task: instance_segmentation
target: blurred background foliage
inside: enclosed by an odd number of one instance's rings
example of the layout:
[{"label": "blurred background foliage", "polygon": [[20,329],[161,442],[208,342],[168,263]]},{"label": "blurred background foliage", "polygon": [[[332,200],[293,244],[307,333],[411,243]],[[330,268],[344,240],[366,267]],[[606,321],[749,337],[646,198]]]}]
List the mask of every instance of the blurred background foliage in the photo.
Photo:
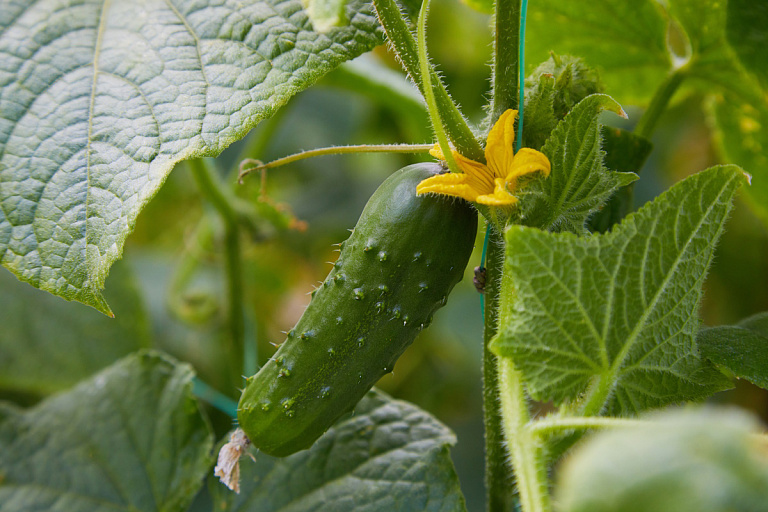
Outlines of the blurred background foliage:
[{"label": "blurred background foliage", "polygon": [[[244,157],[268,161],[305,149],[346,144],[423,143],[432,141],[428,120],[414,89],[406,82],[393,55],[383,47],[335,71],[314,87],[298,95],[271,120],[263,122],[214,161],[221,183],[254,207],[260,219],[242,240],[246,342],[253,347],[259,364],[268,359],[304,310],[312,289],[323,280],[336,256],[333,245],[345,239],[371,193],[391,172],[425,157],[402,155],[361,155],[320,157],[269,171],[264,191],[258,175],[251,175],[237,186],[238,165]],[[128,242],[122,264],[114,268],[105,290],[118,319],[110,320],[81,304],[67,303],[15,281],[3,271],[0,292],[0,395],[26,405],[57,389],[63,389],[136,348],[151,345],[192,364],[202,380],[234,400],[239,396],[221,347],[228,333],[224,262],[224,226],[216,211],[201,196],[187,165],[181,163],[142,214]],[[483,229],[466,274],[429,330],[425,331],[379,385],[385,392],[413,402],[434,414],[456,431],[459,441],[453,452],[470,511],[483,508],[483,433],[481,413],[481,330],[480,298],[472,285],[472,269],[479,264]],[[707,282],[702,314],[705,325],[727,324],[768,308],[768,231],[744,205],[738,203],[719,248]],[[476,126],[482,124],[488,92],[492,38],[489,17],[454,0],[434,4],[429,29],[430,52],[457,103]],[[719,163],[704,109],[704,93],[692,89],[669,109],[654,136],[655,148],[634,191],[636,208],[687,175]],[[749,408],[768,421],[768,393],[745,382],[713,399]],[[626,104],[629,121],[606,115],[605,123],[630,129],[641,111]],[[231,427],[231,419],[210,407],[211,418],[219,436]],[[529,71],[548,56],[539,59],[528,63]]]}]

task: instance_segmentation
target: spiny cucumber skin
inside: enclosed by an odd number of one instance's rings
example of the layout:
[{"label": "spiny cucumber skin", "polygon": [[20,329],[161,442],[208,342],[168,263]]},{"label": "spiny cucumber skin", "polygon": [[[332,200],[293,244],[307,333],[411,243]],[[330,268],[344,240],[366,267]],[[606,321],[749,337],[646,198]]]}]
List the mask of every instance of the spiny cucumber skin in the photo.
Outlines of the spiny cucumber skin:
[{"label": "spiny cucumber skin", "polygon": [[397,359],[422,329],[430,323],[434,312],[446,302],[447,295],[462,276],[473,248],[477,226],[477,214],[467,202],[439,196],[415,196],[418,182],[441,171],[440,165],[425,163],[406,167],[389,177],[369,200],[353,233],[344,244],[338,260],[322,286],[317,289],[308,307],[277,352],[247,384],[239,403],[238,418],[240,426],[258,449],[270,455],[285,456],[310,447],[337,419],[350,410],[383,375],[391,371]]}]

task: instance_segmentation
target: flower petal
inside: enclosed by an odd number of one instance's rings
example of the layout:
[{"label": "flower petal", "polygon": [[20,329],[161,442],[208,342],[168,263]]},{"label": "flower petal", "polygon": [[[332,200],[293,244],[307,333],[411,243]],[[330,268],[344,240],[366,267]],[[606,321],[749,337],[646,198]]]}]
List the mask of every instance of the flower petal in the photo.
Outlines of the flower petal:
[{"label": "flower petal", "polygon": [[454,151],[454,157],[459,167],[469,178],[468,183],[480,193],[490,193],[493,189],[493,177],[488,167],[483,164],[470,159]]},{"label": "flower petal", "polygon": [[[466,174],[469,178],[468,184],[480,193],[490,193],[493,189],[493,179],[486,165],[475,161],[463,156],[452,148],[451,152],[460,170]],[[445,160],[445,156],[437,143],[430,151],[430,155],[440,160]]]},{"label": "flower petal", "polygon": [[432,193],[447,195],[463,198],[469,201],[474,201],[478,195],[478,191],[469,184],[470,178],[467,174],[449,173],[432,176],[419,183],[416,189],[417,195]]},{"label": "flower petal", "polygon": [[429,152],[430,155],[439,160],[445,160],[445,157],[438,143],[435,143],[433,147]]},{"label": "flower petal", "polygon": [[508,187],[513,190],[516,187],[518,178],[538,171],[542,173],[545,177],[549,175],[551,170],[551,166],[547,157],[542,153],[536,150],[529,148],[521,148],[514,158],[511,166],[507,169],[506,182]]},{"label": "flower petal", "polygon": [[517,198],[509,193],[506,187],[505,180],[498,178],[495,181],[494,193],[477,196],[475,202],[489,206],[506,207],[512,206],[519,202]]},{"label": "flower petal", "polygon": [[486,144],[485,154],[488,167],[494,179],[497,178],[503,178],[508,174],[507,171],[512,164],[514,156],[515,134],[515,122],[517,115],[517,111],[510,109],[502,114],[494,125],[489,133]]},{"label": "flower petal", "polygon": [[[550,175],[551,165],[546,155],[532,148],[521,148],[519,152],[515,156],[511,169],[515,170],[519,168],[533,169],[524,173],[540,171],[546,176]],[[506,175],[510,175],[509,171]]]}]

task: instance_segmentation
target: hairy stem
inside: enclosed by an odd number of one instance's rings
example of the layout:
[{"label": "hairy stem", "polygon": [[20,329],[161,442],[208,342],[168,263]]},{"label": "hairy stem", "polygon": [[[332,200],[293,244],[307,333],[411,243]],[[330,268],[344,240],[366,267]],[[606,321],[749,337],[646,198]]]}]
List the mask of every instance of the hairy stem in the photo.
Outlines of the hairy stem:
[{"label": "hairy stem", "polygon": [[[420,67],[416,42],[403,17],[399,7],[394,0],[373,0],[373,4],[381,23],[405,70],[424,95],[424,82]],[[471,159],[483,162],[484,158],[483,150],[460,111],[450,97],[442,82],[434,71],[429,71],[430,78],[435,99],[438,109],[445,124],[447,135],[461,154]]]},{"label": "hairy stem", "polygon": [[491,512],[503,512],[513,510],[514,500],[512,490],[513,478],[511,469],[508,463],[502,427],[496,358],[489,348],[490,341],[496,335],[500,292],[502,284],[503,265],[505,252],[503,236],[496,229],[491,228],[486,261],[486,275],[484,319],[483,380],[483,398],[485,441],[487,510]]},{"label": "hairy stem", "polygon": [[262,163],[261,161],[247,158],[242,160],[240,167],[239,180],[253,172],[278,167],[305,159],[321,156],[360,153],[425,153],[432,149],[433,144],[382,144],[380,145],[361,145],[335,146],[303,151],[277,159],[267,163]]},{"label": "hairy stem", "polygon": [[654,94],[648,107],[638,122],[634,130],[636,134],[647,138],[651,137],[662,114],[667,107],[671,99],[687,75],[687,67],[683,66],[670,73],[657,89]]},{"label": "hairy stem", "polygon": [[530,427],[531,432],[541,437],[544,437],[564,431],[593,429],[638,427],[649,425],[648,421],[632,419],[607,417],[556,417],[556,416],[535,421]]},{"label": "hairy stem", "polygon": [[426,41],[426,20],[429,8],[429,0],[424,0],[418,17],[417,36],[417,46],[421,75],[424,81],[423,87],[424,97],[426,101],[431,122],[441,150],[451,172],[456,173],[461,172],[453,156],[448,140],[439,109],[437,105],[431,78],[431,69],[427,52]]},{"label": "hairy stem", "polygon": [[[490,236],[486,264],[486,280],[484,317],[483,384],[486,461],[486,480],[487,508],[490,512],[514,510],[515,500],[511,491],[514,479],[513,470],[507,461],[501,407],[506,391],[500,387],[498,369],[495,355],[490,350],[490,342],[497,333],[501,293],[505,289],[504,276],[505,243],[503,235],[503,225],[499,225],[495,215],[489,215],[494,227],[488,227]],[[495,4],[494,27],[494,51],[492,75],[492,100],[490,113],[492,126],[505,111],[518,106],[518,91],[522,74],[518,69],[518,56],[520,48],[520,32],[521,0],[497,0]]]},{"label": "hairy stem", "polygon": [[546,512],[550,509],[547,473],[542,452],[542,444],[540,439],[529,426],[530,418],[521,375],[515,368],[511,358],[499,358],[499,384],[504,432],[513,466],[523,512]]},{"label": "hairy stem", "polygon": [[518,79],[518,58],[520,42],[519,35],[521,4],[521,0],[497,0],[495,9],[494,22],[494,41],[493,74],[492,81],[493,85],[491,111],[491,127],[503,112],[509,109],[518,109],[518,91],[519,83],[523,78]]},{"label": "hairy stem", "polygon": [[223,188],[220,182],[208,160],[202,159],[189,160],[189,165],[198,187],[205,198],[217,210],[225,224],[225,267],[227,287],[228,311],[228,323],[230,332],[229,357],[236,380],[235,385],[240,386],[240,376],[243,369],[243,347],[245,330],[244,318],[242,264],[240,242],[240,218],[234,206],[235,198]]}]

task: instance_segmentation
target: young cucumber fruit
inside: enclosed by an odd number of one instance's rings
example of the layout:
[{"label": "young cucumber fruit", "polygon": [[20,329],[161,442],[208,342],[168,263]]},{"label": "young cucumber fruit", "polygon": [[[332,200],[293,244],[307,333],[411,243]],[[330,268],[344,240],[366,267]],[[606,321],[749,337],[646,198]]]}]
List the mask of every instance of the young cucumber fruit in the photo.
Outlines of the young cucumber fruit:
[{"label": "young cucumber fruit", "polygon": [[433,195],[416,196],[416,186],[420,181],[442,171],[438,164],[423,163],[405,167],[388,178],[370,198],[351,236],[342,245],[340,256],[324,283],[316,291],[307,309],[274,356],[248,381],[237,408],[239,424],[254,445],[263,452],[276,456],[286,456],[309,447],[341,416],[351,410],[380,377],[392,370],[396,360],[430,322],[435,311],[446,303],[447,295],[462,276],[473,248],[477,226],[477,214],[469,204],[461,200]]}]

